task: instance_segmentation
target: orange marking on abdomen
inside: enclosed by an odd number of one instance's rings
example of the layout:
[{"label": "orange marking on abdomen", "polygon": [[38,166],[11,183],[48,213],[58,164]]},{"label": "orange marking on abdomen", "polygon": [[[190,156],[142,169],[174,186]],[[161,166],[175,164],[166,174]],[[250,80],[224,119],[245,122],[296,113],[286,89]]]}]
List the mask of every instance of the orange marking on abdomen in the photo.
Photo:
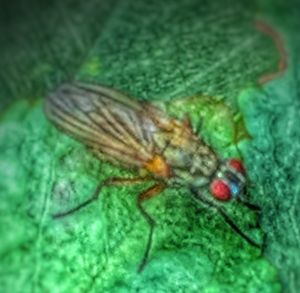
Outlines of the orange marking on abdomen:
[{"label": "orange marking on abdomen", "polygon": [[154,157],[145,164],[145,168],[149,171],[159,176],[164,178],[168,178],[171,177],[172,173],[171,167],[170,167],[162,156],[158,155],[154,155]]}]

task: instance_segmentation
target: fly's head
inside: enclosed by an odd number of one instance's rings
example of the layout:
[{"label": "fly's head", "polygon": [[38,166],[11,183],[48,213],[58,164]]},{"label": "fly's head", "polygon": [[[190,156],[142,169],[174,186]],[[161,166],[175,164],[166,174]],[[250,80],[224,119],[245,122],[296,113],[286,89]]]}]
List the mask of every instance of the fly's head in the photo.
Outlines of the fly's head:
[{"label": "fly's head", "polygon": [[217,171],[212,179],[210,183],[210,192],[212,196],[216,199],[220,201],[228,201],[232,199],[237,198],[242,194],[245,188],[246,182],[246,172],[242,162],[237,159],[228,159],[221,163]]}]

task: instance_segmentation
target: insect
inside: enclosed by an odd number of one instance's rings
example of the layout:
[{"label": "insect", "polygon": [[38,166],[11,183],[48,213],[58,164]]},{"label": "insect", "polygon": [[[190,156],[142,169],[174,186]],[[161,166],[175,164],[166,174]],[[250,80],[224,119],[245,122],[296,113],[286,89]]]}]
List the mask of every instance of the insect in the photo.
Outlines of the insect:
[{"label": "insect", "polygon": [[190,120],[187,115],[182,121],[168,116],[163,111],[149,103],[133,99],[111,88],[80,83],[62,85],[48,96],[45,103],[45,112],[47,116],[58,128],[86,145],[94,154],[97,158],[145,174],[132,178],[108,178],[99,184],[90,198],[70,210],[54,215],[55,218],[63,217],[77,211],[98,199],[103,188],[112,185],[123,185],[151,181],[155,183],[137,196],[137,206],[150,227],[147,245],[138,270],[142,271],[147,261],[151,247],[155,221],[145,208],[142,203],[160,193],[166,188],[188,187],[194,196],[208,206],[217,210],[229,225],[247,241],[254,246],[259,246],[253,240],[243,233],[224,211],[221,203],[234,199],[242,201],[252,209],[259,209],[254,205],[246,202],[241,198],[247,184],[245,169],[241,161],[235,158],[222,160],[208,144],[193,132]]}]

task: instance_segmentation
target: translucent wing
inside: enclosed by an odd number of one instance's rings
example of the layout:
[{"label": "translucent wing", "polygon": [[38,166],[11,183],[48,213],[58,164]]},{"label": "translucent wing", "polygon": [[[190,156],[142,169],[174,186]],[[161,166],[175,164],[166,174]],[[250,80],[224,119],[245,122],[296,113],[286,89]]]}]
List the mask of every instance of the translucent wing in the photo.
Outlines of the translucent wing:
[{"label": "translucent wing", "polygon": [[54,124],[65,132],[87,145],[100,158],[129,167],[130,166],[141,167],[152,158],[156,148],[157,147],[153,138],[153,133],[158,131],[157,120],[163,121],[163,115],[159,110],[148,104],[136,101],[115,90],[106,87],[83,84],[64,84],[48,96],[46,101],[45,108],[46,115]]}]

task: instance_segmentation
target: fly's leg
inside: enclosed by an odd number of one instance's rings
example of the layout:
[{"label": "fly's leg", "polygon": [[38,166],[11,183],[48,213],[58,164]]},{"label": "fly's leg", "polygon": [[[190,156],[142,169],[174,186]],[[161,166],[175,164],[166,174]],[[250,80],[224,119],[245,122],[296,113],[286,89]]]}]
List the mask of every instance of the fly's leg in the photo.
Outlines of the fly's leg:
[{"label": "fly's leg", "polygon": [[75,207],[71,209],[64,212],[61,212],[53,215],[53,218],[58,219],[56,218],[61,218],[74,213],[85,207],[99,198],[102,188],[109,186],[116,185],[127,185],[136,184],[152,180],[152,178],[148,177],[125,178],[122,178],[113,177],[105,180],[99,184],[98,185],[95,190],[91,197],[86,200]]},{"label": "fly's leg", "polygon": [[185,127],[198,135],[200,135],[203,127],[203,117],[200,117],[194,129],[193,126],[191,118],[189,114],[187,113],[185,113],[183,119],[183,123]]},{"label": "fly's leg", "polygon": [[225,212],[223,209],[219,208],[218,207],[218,211],[224,219],[229,226],[237,233],[243,238],[251,245],[257,248],[261,248],[261,245],[257,243],[242,231],[233,221]]},{"label": "fly's leg", "polygon": [[91,197],[86,200],[75,207],[69,210],[62,212],[57,213],[52,216],[54,219],[61,218],[74,213],[84,207],[97,200],[100,194],[101,189],[105,186],[107,186],[106,182],[104,181],[105,182],[101,182],[96,188],[94,192]]},{"label": "fly's leg", "polygon": [[[246,188],[242,194],[246,196],[238,197],[237,199],[238,201],[253,211],[259,213],[261,212],[261,207],[258,206],[258,205],[248,202],[247,199],[248,198],[250,194],[249,192],[249,188]],[[249,183],[246,184],[249,185]]]},{"label": "fly's leg", "polygon": [[138,208],[150,227],[147,244],[144,253],[143,257],[138,268],[138,273],[142,272],[147,262],[152,244],[154,228],[155,228],[155,221],[144,208],[142,204],[143,201],[151,198],[160,193],[165,189],[165,185],[161,183],[157,183],[148,189],[144,191],[138,196],[137,200],[137,204]]},{"label": "fly's leg", "polygon": [[183,124],[185,127],[186,128],[191,130],[192,131],[193,129],[192,122],[190,117],[188,113],[185,113],[183,119]]},{"label": "fly's leg", "polygon": [[250,203],[249,202],[244,200],[245,199],[238,198],[239,203],[240,202],[247,207],[252,210],[259,213],[261,212],[261,208],[257,205]]},{"label": "fly's leg", "polygon": [[261,246],[252,239],[241,230],[234,222],[226,213],[222,208],[213,202],[208,200],[198,193],[196,198],[203,202],[205,205],[216,210],[223,218],[228,225],[238,234],[244,239],[251,245],[257,248],[261,248]]},{"label": "fly's leg", "polygon": [[197,135],[201,135],[201,132],[204,126],[203,127],[204,123],[204,119],[203,117],[199,117],[199,119],[197,123],[195,128],[195,132]]}]

